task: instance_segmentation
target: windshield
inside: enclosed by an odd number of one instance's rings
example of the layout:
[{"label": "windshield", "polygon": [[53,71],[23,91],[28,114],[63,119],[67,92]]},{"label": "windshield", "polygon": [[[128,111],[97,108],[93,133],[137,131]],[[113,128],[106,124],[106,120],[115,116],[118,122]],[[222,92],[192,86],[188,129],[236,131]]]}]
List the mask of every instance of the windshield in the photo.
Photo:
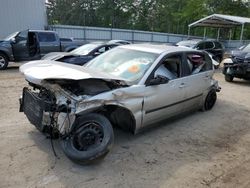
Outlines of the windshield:
[{"label": "windshield", "polygon": [[109,51],[95,58],[89,62],[86,66],[91,69],[97,70],[103,72],[113,75],[117,77],[117,76],[134,84],[138,82],[143,76],[148,69],[156,59],[159,55],[154,53],[135,50],[123,48],[116,48],[114,49]]},{"label": "windshield", "polygon": [[185,47],[193,48],[198,42],[199,41],[195,41],[189,40],[191,41],[182,41],[177,43],[176,45],[181,46],[187,46]]},{"label": "windshield", "polygon": [[250,52],[250,44],[247,45],[241,50],[245,52]]},{"label": "windshield", "polygon": [[79,55],[86,55],[92,51],[94,49],[100,45],[101,44],[86,44],[84,45],[83,45],[79,47],[72,51],[72,53]]},{"label": "windshield", "polygon": [[3,39],[6,41],[8,41],[15,37],[16,37],[16,35],[20,32],[15,32],[9,35],[5,38]]}]

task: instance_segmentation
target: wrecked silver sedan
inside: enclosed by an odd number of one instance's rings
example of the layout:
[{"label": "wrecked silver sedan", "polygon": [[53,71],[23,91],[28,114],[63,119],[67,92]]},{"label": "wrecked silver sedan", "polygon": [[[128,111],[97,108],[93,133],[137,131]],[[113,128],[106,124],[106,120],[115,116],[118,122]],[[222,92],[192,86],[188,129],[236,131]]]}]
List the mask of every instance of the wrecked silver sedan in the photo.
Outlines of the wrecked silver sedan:
[{"label": "wrecked silver sedan", "polygon": [[220,90],[217,81],[212,78],[213,74],[212,60],[205,52],[173,46],[155,45],[142,44],[144,45],[131,45],[121,46],[111,50],[99,56],[91,61],[83,67],[50,61],[36,61],[25,64],[19,68],[24,75],[30,86],[24,88],[22,97],[20,100],[20,111],[24,112],[31,123],[35,125],[40,131],[48,133],[52,136],[57,134],[61,141],[63,150],[70,159],[80,164],[91,162],[104,157],[110,150],[114,140],[113,130],[112,126],[118,126],[135,134],[147,127],[168,118],[197,109],[210,110],[214,105],[216,101],[216,92]]}]

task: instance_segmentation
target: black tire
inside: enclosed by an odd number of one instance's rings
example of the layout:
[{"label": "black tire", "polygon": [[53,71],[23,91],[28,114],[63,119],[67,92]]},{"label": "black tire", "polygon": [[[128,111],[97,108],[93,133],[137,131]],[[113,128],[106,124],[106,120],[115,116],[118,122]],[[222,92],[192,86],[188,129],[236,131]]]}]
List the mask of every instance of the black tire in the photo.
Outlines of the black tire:
[{"label": "black tire", "polygon": [[114,135],[112,126],[109,120],[104,116],[100,114],[91,113],[80,117],[76,120],[75,127],[70,136],[66,138],[61,140],[63,150],[67,157],[73,161],[80,164],[86,164],[94,162],[106,156],[106,155],[110,150],[114,142]]},{"label": "black tire", "polygon": [[209,91],[206,97],[203,108],[203,111],[207,111],[212,109],[215,104],[217,99],[217,95],[215,90],[213,89]]},{"label": "black tire", "polygon": [[225,81],[230,82],[232,82],[234,78],[232,75],[225,74]]},{"label": "black tire", "polygon": [[0,70],[5,70],[7,67],[9,62],[8,58],[4,53],[0,52]]}]

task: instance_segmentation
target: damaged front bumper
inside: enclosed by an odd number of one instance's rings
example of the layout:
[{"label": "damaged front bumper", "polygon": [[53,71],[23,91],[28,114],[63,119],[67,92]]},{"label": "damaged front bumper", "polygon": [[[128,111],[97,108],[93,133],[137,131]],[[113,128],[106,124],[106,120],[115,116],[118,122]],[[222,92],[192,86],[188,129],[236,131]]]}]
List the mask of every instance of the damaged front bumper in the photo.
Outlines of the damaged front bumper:
[{"label": "damaged front bumper", "polygon": [[31,92],[26,86],[23,90],[23,93],[21,98],[19,99],[20,103],[20,112],[24,112],[28,119],[32,124],[36,126],[36,128],[40,130],[40,131],[44,131],[45,127],[51,124],[50,115],[52,114],[50,114],[54,109],[54,105],[52,101],[48,101],[41,99],[38,95],[38,93]]}]

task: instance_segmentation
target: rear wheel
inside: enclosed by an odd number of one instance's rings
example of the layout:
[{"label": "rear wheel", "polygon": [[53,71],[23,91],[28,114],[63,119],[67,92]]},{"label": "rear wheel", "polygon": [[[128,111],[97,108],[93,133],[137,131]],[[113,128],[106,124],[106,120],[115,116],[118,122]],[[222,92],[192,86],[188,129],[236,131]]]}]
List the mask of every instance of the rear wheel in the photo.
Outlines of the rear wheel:
[{"label": "rear wheel", "polygon": [[206,97],[203,108],[203,111],[211,110],[215,104],[215,103],[217,99],[217,95],[215,90],[214,89],[210,91],[209,92]]},{"label": "rear wheel", "polygon": [[7,68],[9,60],[8,62],[8,60],[7,56],[3,53],[0,52],[0,70],[5,70]]},{"label": "rear wheel", "polygon": [[234,78],[232,75],[230,75],[226,74],[225,76],[225,80],[228,82],[232,82]]},{"label": "rear wheel", "polygon": [[114,141],[114,137],[113,130],[112,126],[109,121],[105,116],[98,114],[91,113],[81,117],[76,120],[75,128],[72,134],[68,137],[62,140],[62,147],[66,155],[73,161],[77,163],[84,164],[88,163],[93,162],[102,158],[109,152]]}]

